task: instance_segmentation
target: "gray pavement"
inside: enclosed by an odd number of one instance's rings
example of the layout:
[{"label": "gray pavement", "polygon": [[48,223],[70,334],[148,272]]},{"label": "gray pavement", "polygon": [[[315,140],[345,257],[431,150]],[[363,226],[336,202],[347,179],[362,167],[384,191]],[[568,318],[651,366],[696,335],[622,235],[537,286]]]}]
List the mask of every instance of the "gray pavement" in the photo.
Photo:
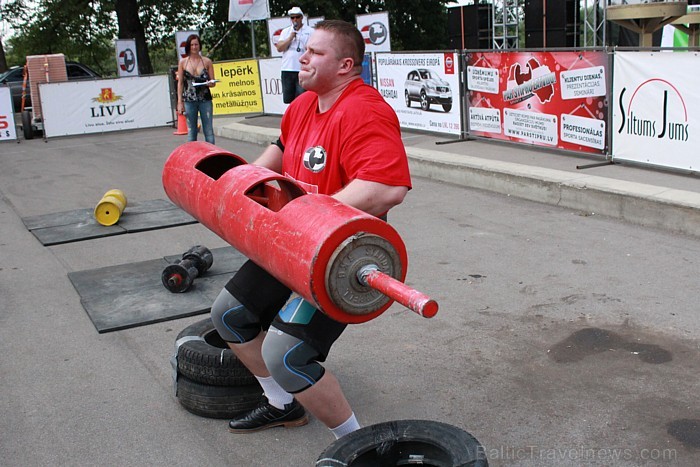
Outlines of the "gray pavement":
[{"label": "gray pavement", "polygon": [[[485,445],[492,465],[554,466],[569,465],[700,465],[699,428],[684,423],[700,420],[700,323],[697,319],[698,223],[698,177],[623,165],[575,169],[594,160],[553,152],[479,141],[434,145],[447,138],[407,133],[403,136],[411,158],[415,186],[405,203],[392,211],[391,220],[407,244],[410,264],[407,282],[437,299],[442,309],[433,320],[424,320],[396,305],[375,321],[352,327],[336,344],[327,364],[342,382],[362,424],[409,418],[441,420],[468,430]],[[225,243],[200,224],[47,247],[43,247],[22,224],[22,217],[92,207],[108,188],[121,188],[131,201],[165,198],[159,176],[167,155],[185,139],[162,129],[0,144],[0,412],[0,465],[161,465],[310,466],[333,438],[315,419],[307,427],[238,436],[227,433],[225,421],[200,418],[185,411],[174,399],[169,361],[176,334],[200,316],[98,335],[66,273],[180,254],[196,242],[215,249]],[[217,144],[251,160],[277,133],[278,117],[216,119]]]}]

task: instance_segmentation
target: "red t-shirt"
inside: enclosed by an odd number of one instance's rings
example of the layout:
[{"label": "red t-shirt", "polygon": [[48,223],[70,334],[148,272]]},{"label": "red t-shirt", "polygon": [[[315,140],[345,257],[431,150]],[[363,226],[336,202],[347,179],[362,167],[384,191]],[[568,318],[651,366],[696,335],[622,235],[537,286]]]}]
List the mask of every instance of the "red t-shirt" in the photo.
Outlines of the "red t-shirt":
[{"label": "red t-shirt", "polygon": [[281,124],[281,141],[285,148],[283,159],[283,173],[299,182],[309,193],[334,194],[354,179],[376,182],[393,186],[411,186],[407,156],[401,138],[399,121],[394,111],[375,89],[358,78],[351,82],[328,112],[318,113],[318,95],[313,92],[306,92],[297,97],[285,112]]}]

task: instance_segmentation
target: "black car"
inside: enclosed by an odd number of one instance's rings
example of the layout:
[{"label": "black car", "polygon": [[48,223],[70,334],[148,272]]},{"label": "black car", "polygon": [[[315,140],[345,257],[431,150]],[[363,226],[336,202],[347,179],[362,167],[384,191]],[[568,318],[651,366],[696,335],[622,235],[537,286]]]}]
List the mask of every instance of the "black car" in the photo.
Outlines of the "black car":
[{"label": "black car", "polygon": [[[23,67],[15,66],[0,75],[0,85],[8,85],[11,90],[12,99],[15,112],[21,111],[21,103],[23,79]],[[77,62],[66,61],[66,65],[68,80],[77,80],[102,78],[99,74],[87,66]],[[29,107],[32,105],[29,90],[29,80],[27,80],[27,93],[25,99],[25,107]]]}]

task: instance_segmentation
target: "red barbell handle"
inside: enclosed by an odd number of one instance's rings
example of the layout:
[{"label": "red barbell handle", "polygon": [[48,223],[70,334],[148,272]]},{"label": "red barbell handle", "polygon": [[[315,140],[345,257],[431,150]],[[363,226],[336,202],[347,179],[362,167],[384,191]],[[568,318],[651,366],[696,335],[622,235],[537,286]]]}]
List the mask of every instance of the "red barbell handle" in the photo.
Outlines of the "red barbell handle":
[{"label": "red barbell handle", "polygon": [[409,287],[403,283],[384,273],[378,270],[378,267],[374,265],[369,265],[360,269],[357,273],[358,279],[361,284],[375,289],[423,317],[428,318],[434,317],[438,310],[438,303],[425,294]]}]

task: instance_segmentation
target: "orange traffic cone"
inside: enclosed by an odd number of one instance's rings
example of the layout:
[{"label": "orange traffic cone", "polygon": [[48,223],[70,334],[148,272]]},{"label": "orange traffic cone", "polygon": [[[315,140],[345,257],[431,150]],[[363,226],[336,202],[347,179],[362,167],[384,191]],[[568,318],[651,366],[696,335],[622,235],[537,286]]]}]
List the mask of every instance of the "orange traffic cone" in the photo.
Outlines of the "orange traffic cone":
[{"label": "orange traffic cone", "polygon": [[178,113],[178,125],[177,130],[172,134],[177,135],[186,135],[188,134],[188,130],[186,118],[184,114],[182,114]]}]

